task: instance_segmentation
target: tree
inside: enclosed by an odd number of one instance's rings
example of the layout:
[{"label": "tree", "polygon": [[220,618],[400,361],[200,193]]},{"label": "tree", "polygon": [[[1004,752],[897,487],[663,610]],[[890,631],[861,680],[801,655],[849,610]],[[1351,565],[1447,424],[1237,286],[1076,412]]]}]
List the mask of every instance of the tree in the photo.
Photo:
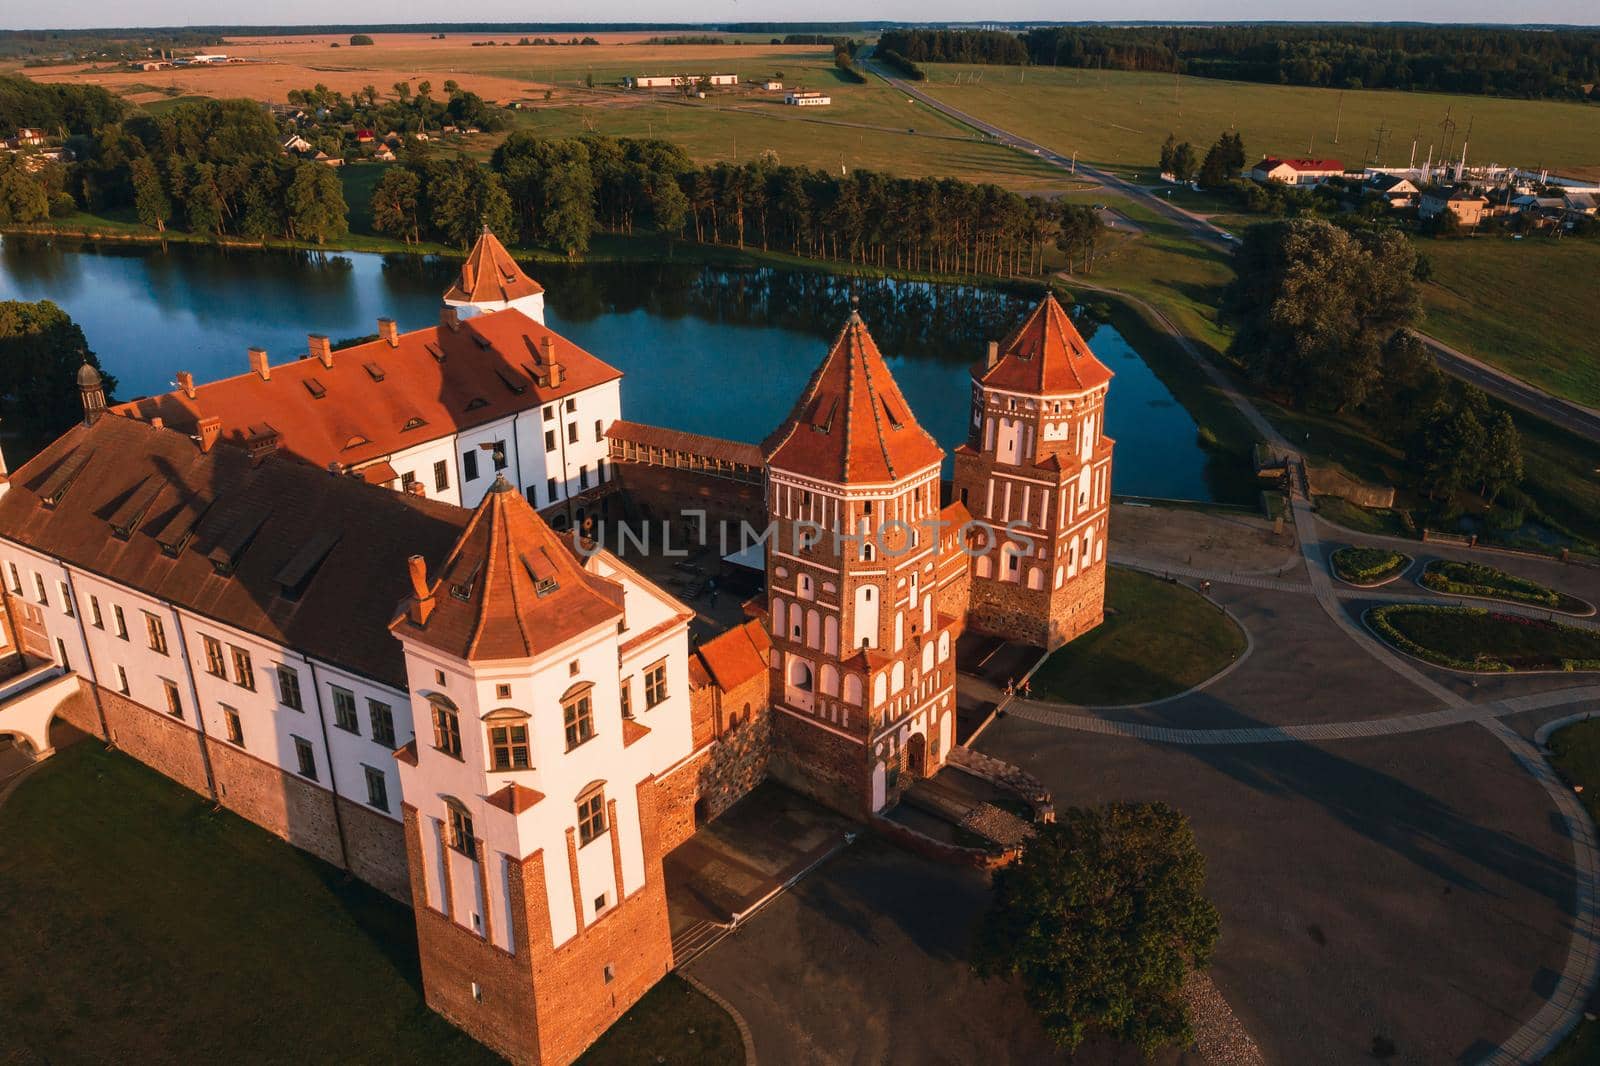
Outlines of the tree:
[{"label": "tree", "polygon": [[1509,412],[1501,409],[1492,416],[1487,433],[1480,471],[1482,494],[1486,501],[1492,504],[1505,492],[1520,483],[1524,474],[1524,465],[1519,432]]},{"label": "tree", "polygon": [[1169,133],[1160,150],[1159,165],[1159,172],[1163,174],[1171,173],[1176,146],[1175,134]]},{"label": "tree", "polygon": [[350,46],[370,46],[374,45],[374,41],[371,36],[364,34],[352,34],[349,39]]},{"label": "tree", "polygon": [[1204,965],[1219,935],[1219,913],[1203,895],[1206,863],[1187,820],[1175,809],[1157,802],[1065,810],[1054,824],[1040,825],[1017,862],[994,873],[994,897],[980,927],[973,962],[980,975],[1020,977],[1029,1002],[1054,1040],[1070,1051],[1096,1032],[1138,1045],[1145,1054],[1192,1039],[1179,992],[1188,970]]},{"label": "tree", "polygon": [[50,212],[49,192],[44,182],[25,168],[19,155],[9,154],[0,158],[0,223],[29,222],[47,218]]},{"label": "tree", "polygon": [[1238,328],[1230,350],[1258,383],[1289,396],[1294,404],[1342,411],[1363,405],[1383,378],[1383,348],[1396,329],[1413,324],[1421,314],[1420,294],[1414,277],[1416,252],[1405,235],[1388,230],[1351,233],[1319,218],[1298,218],[1254,226],[1247,230],[1236,257],[1237,276],[1225,293],[1223,313]]},{"label": "tree", "polygon": [[417,174],[407,167],[391,167],[377,183],[371,198],[372,226],[378,232],[396,234],[408,244],[420,241],[419,208],[421,183]]},{"label": "tree", "polygon": [[159,232],[164,232],[167,221],[172,217],[172,205],[167,195],[161,174],[147,157],[138,157],[131,162],[131,173],[137,214],[142,224],[154,228]]},{"label": "tree", "polygon": [[1183,142],[1174,149],[1169,170],[1180,183],[1187,183],[1192,180],[1197,172],[1199,163],[1195,149],[1189,142]]},{"label": "tree", "polygon": [[297,166],[287,192],[286,204],[291,228],[297,239],[323,244],[343,236],[348,232],[347,216],[348,210],[339,178],[331,168],[307,161]]},{"label": "tree", "polygon": [[[99,369],[98,359],[88,349],[83,332],[59,306],[48,300],[38,302],[0,301],[0,413],[6,425],[18,431],[29,452],[62,434],[83,416],[75,375],[84,360]],[[109,402],[116,386],[116,379],[101,369],[102,383]],[[22,462],[23,455],[11,455],[12,462]]]}]

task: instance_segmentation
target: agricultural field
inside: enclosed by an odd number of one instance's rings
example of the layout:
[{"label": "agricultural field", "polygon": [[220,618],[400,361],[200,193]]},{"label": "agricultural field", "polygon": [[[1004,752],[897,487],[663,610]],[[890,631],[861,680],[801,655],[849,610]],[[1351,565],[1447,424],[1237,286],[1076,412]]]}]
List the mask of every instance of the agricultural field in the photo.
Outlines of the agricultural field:
[{"label": "agricultural field", "polygon": [[1432,280],[1423,290],[1426,315],[1423,328],[1444,342],[1550,392],[1591,407],[1600,407],[1600,302],[1594,299],[1596,279],[1600,277],[1600,241],[1530,237],[1523,240],[1485,236],[1466,240],[1421,240],[1417,247],[1432,262]]},{"label": "agricultural field", "polygon": [[[904,177],[949,176],[975,182],[991,181],[1019,192],[1053,192],[1073,185],[1061,173],[1029,157],[992,144],[963,125],[901,95],[873,76],[857,84],[835,69],[831,47],[757,43],[667,46],[643,44],[649,34],[601,34],[596,46],[516,46],[517,36],[452,35],[443,42],[423,34],[374,34],[374,46],[350,47],[344,35],[233,39],[218,50],[259,62],[156,72],[115,71],[80,65],[19,70],[41,81],[98,84],[155,110],[175,99],[208,96],[284,101],[289,90],[321,84],[348,94],[371,84],[387,95],[396,82],[429,80],[438,95],[447,79],[496,102],[519,105],[518,124],[555,137],[594,133],[616,136],[659,136],[681,143],[698,162],[747,161],[769,151],[784,163],[829,169],[869,169]],[[669,91],[625,91],[618,87],[627,74],[737,73],[739,88],[712,90],[703,101]],[[758,87],[770,77],[787,86],[828,91],[834,102],[829,108],[802,111],[782,104],[782,95]],[[499,138],[484,136],[471,145],[470,153],[485,157]]]},{"label": "agricultural field", "polygon": [[928,81],[919,86],[940,100],[1093,165],[1149,167],[1167,133],[1207,146],[1225,129],[1241,130],[1248,154],[1312,154],[1339,158],[1349,165],[1371,161],[1377,128],[1388,129],[1380,161],[1391,166],[1408,164],[1413,137],[1419,140],[1418,163],[1425,159],[1430,143],[1443,145],[1441,122],[1448,111],[1455,124],[1452,155],[1459,156],[1461,138],[1471,124],[1470,160],[1549,168],[1562,173],[1600,177],[1600,109],[1593,105],[1390,91],[1347,91],[1234,82],[1150,73],[938,64],[927,64]]}]

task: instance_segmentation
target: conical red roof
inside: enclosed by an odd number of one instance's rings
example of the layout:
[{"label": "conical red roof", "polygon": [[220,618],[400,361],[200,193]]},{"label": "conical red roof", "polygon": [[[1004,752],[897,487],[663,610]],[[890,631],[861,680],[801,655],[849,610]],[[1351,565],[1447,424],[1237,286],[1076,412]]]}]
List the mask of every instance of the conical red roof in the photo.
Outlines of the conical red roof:
[{"label": "conical red roof", "polygon": [[538,283],[527,276],[494,234],[486,226],[462,267],[456,281],[443,297],[446,302],[463,303],[507,302],[544,291]]},{"label": "conical red roof", "polygon": [[1087,391],[1107,383],[1113,375],[1095,356],[1053,294],[1049,294],[1000,347],[1000,357],[991,369],[980,363],[973,370],[973,377],[985,386],[1026,394],[1055,395]]},{"label": "conical red roof", "polygon": [[881,483],[896,480],[944,460],[941,448],[917,422],[858,313],[853,312],[784,423],[764,442],[763,449],[770,467],[832,483]]},{"label": "conical red roof", "polygon": [[502,476],[486,494],[430,587],[431,611],[410,610],[391,626],[394,632],[420,640],[461,659],[478,660],[531,659],[586,631],[622,616],[622,591],[619,585],[586,572],[572,551]]}]

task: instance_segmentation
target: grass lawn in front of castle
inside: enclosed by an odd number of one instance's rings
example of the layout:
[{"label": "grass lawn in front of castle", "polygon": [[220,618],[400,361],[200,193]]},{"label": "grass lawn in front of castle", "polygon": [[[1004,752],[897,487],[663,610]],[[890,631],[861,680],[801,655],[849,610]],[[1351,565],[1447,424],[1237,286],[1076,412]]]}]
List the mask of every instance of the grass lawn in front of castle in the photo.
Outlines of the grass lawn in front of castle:
[{"label": "grass lawn in front of castle", "polygon": [[1100,626],[1056,651],[1031,677],[1033,697],[1089,706],[1138,704],[1175,695],[1202,683],[1234,662],[1248,646],[1244,632],[1228,615],[1189,587],[1136,571],[1111,566],[1107,575],[1106,619]]},{"label": "grass lawn in front of castle", "polygon": [[[0,897],[6,901],[5,942],[0,958],[0,1027],[18,1061],[289,1061],[497,1063],[502,1060],[428,1009],[423,1000],[415,934],[410,909],[92,739],[62,750],[23,781],[0,810]],[[742,1062],[742,1045],[731,1017],[674,976],[641,1000],[583,1059],[589,1064]]]}]

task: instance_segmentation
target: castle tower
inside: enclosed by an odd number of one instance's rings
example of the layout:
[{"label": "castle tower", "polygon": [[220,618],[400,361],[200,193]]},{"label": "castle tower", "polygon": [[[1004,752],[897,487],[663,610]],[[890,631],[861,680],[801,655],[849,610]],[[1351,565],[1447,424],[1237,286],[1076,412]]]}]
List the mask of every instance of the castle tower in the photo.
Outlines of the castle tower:
[{"label": "castle tower", "polygon": [[85,359],[77,372],[77,379],[86,425],[91,425],[105,412],[106,402],[102,378],[96,368]]},{"label": "castle tower", "polygon": [[1049,295],[1004,343],[990,343],[986,360],[972,369],[973,389],[969,440],[955,451],[955,486],[959,501],[994,534],[978,538],[980,553],[973,558],[968,622],[976,630],[1054,648],[1097,626],[1103,618],[1105,558],[1113,441],[1104,435],[1104,409],[1112,372],[1097,360],[1053,295]]},{"label": "castle tower", "polygon": [[413,595],[390,629],[403,643],[416,738],[397,754],[412,892],[426,1001],[456,1024],[518,1064],[569,1063],[671,968],[672,957],[659,842],[657,773],[690,751],[687,669],[687,614],[672,615],[672,600],[597,567],[605,555],[581,561],[502,476],[486,495],[431,581],[420,556],[411,558]]},{"label": "castle tower", "polygon": [[539,323],[544,323],[544,290],[538,283],[526,275],[495,235],[486,226],[463,264],[455,283],[445,292],[443,299],[446,306],[456,307],[462,319],[509,308],[518,310]]},{"label": "castle tower", "polygon": [[933,774],[955,741],[954,646],[961,622],[938,608],[959,537],[940,528],[939,474],[944,453],[915,419],[859,315],[853,312],[786,420],[765,443],[766,493],[772,532],[767,547],[773,747],[771,773],[790,784],[852,815],[882,810],[913,777]]}]

